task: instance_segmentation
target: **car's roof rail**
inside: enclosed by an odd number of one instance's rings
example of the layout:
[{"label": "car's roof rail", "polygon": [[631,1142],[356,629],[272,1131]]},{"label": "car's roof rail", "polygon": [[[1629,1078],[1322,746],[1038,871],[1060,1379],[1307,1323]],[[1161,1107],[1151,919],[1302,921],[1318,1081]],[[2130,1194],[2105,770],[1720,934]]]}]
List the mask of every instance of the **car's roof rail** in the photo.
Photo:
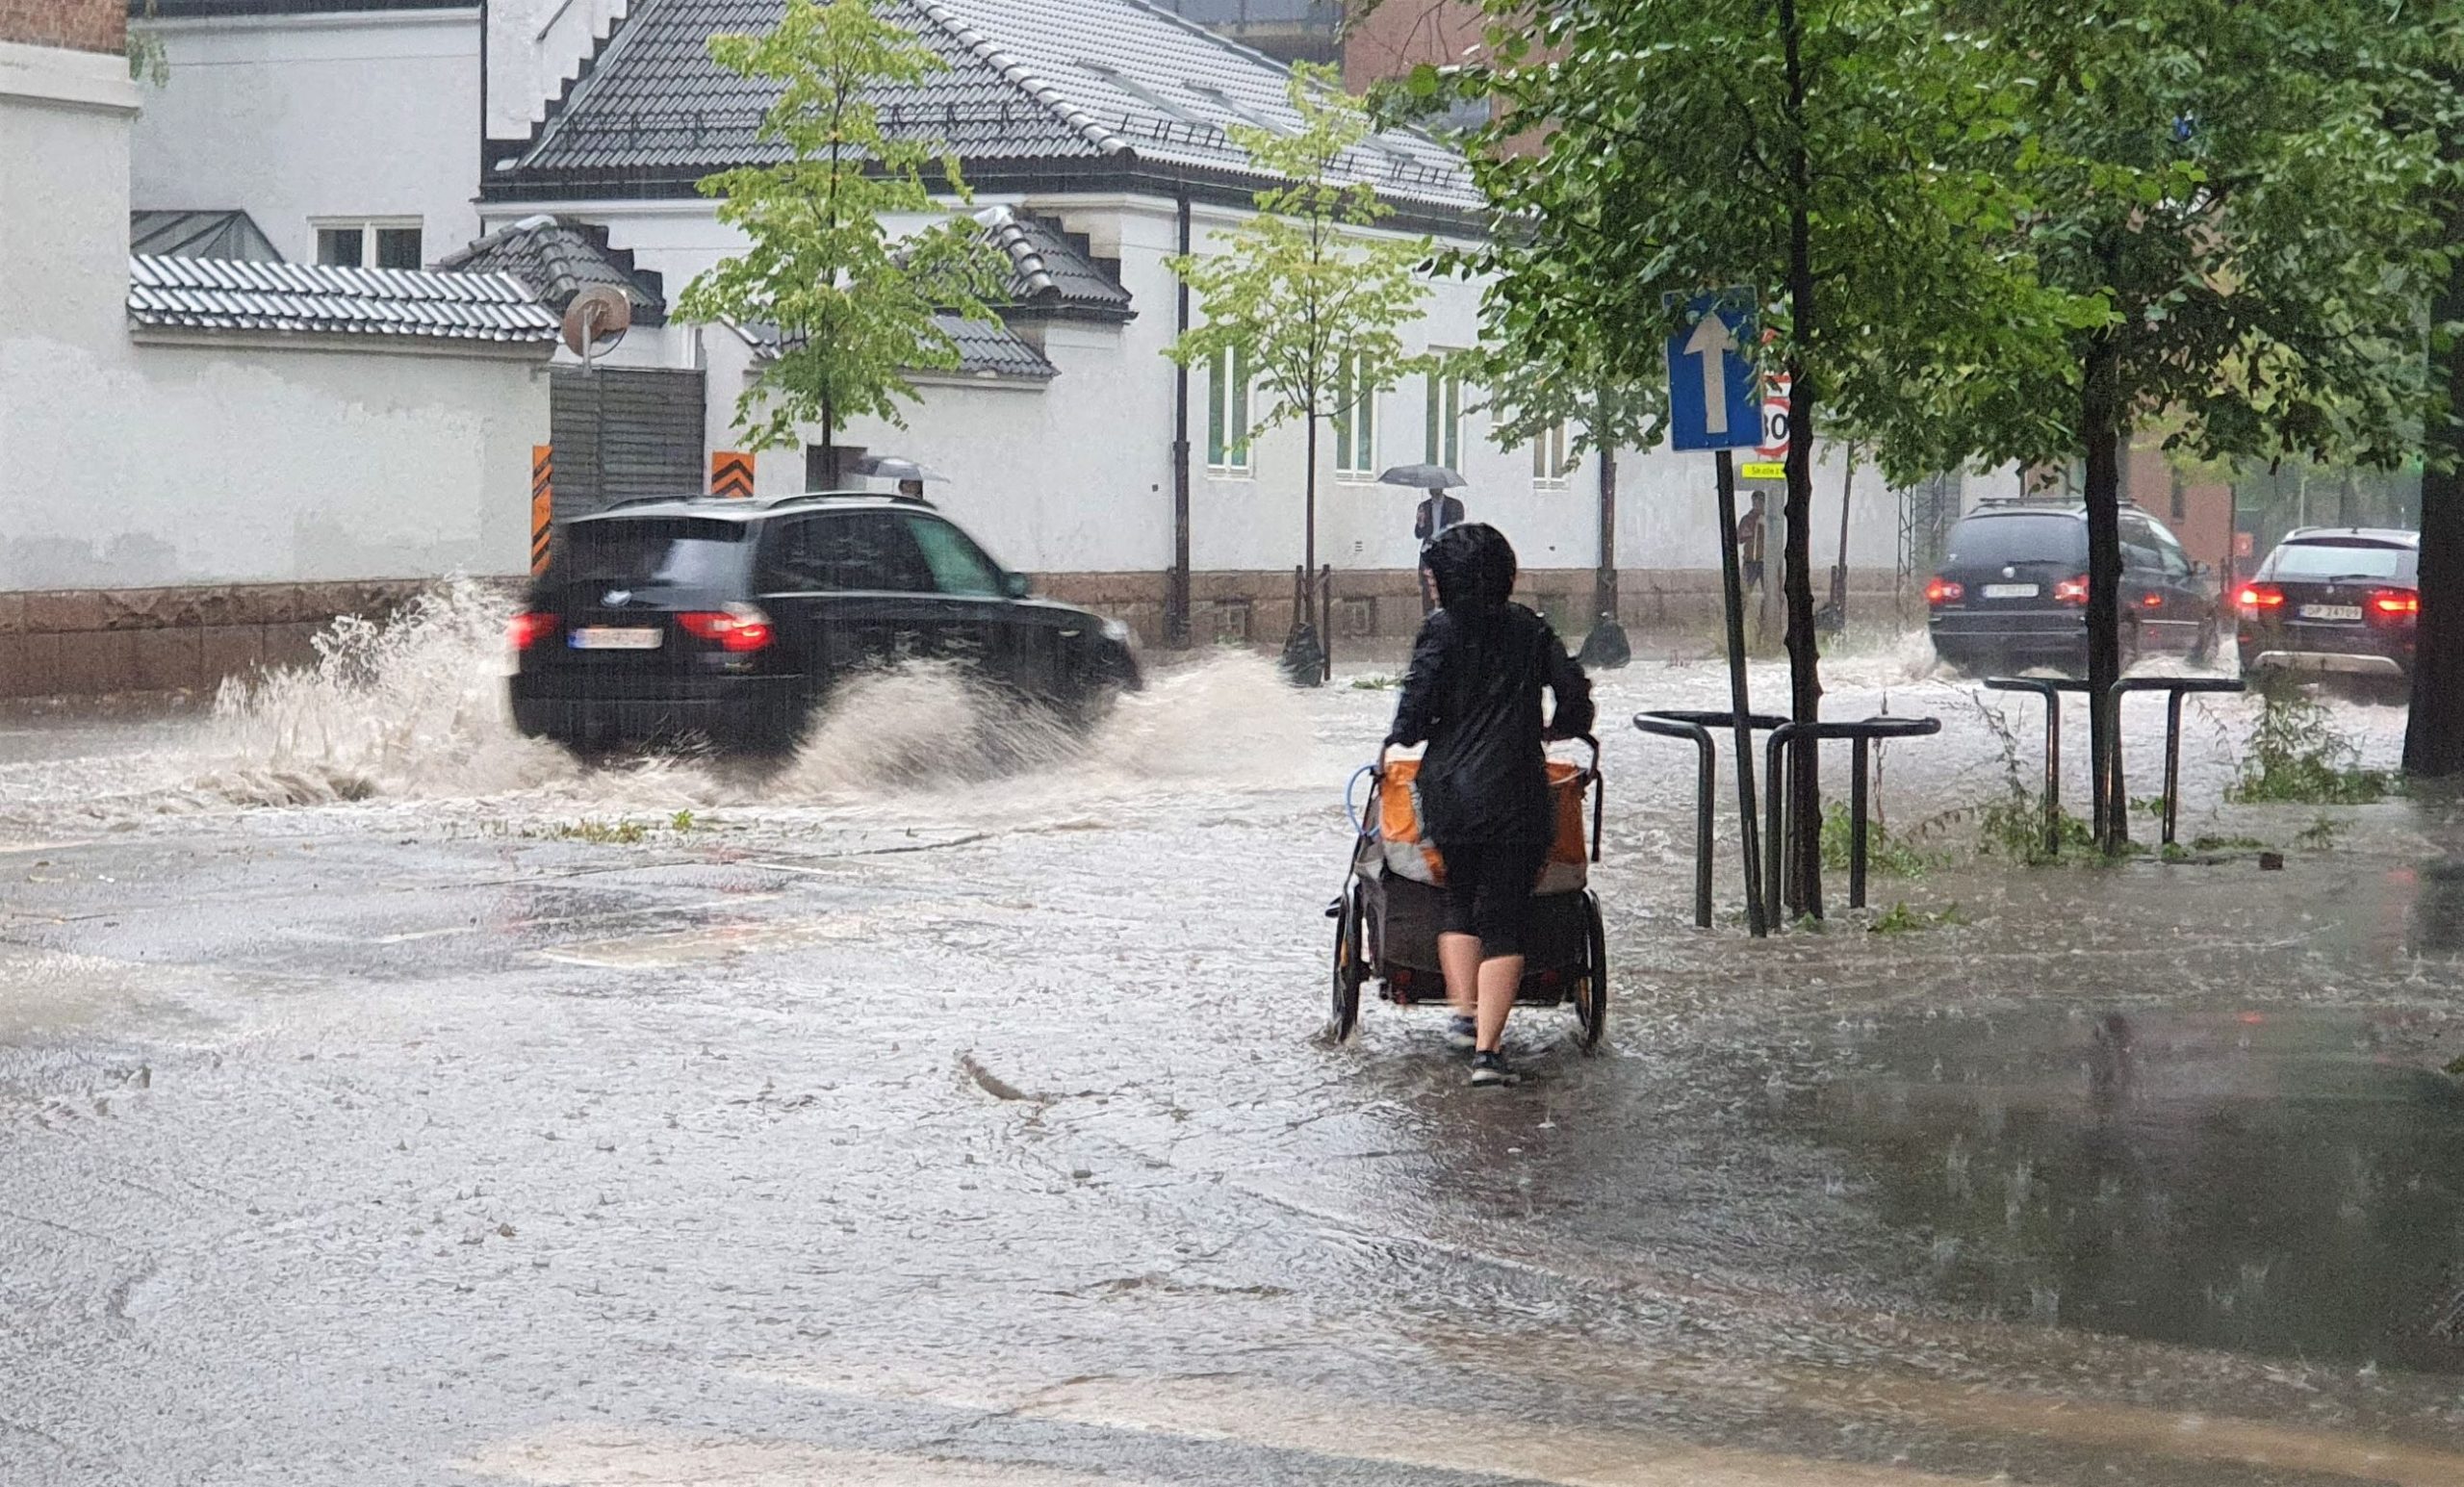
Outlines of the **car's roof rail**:
[{"label": "car's roof rail", "polygon": [[859,490],[836,490],[797,493],[768,499],[762,502],[765,511],[808,504],[821,505],[836,501],[887,501],[930,507],[934,504],[923,497],[900,493]]}]

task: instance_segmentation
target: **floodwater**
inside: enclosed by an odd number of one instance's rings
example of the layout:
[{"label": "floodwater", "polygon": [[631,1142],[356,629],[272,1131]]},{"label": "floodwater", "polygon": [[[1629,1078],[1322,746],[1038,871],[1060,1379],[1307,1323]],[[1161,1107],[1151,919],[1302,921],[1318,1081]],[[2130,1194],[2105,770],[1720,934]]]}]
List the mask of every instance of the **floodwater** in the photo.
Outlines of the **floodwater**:
[{"label": "floodwater", "polygon": [[[1746,939],[1724,859],[1719,931],[1690,927],[1690,751],[1620,725],[1642,705],[1718,706],[1726,678],[1707,654],[1654,658],[1603,680],[1611,1028],[1601,1054],[1579,1054],[1563,1013],[1518,1017],[1522,1088],[1472,1092],[1426,1014],[1372,1004],[1355,1041],[1324,1042],[1328,900],[1348,859],[1343,782],[1373,750],[1395,695],[1372,668],[1297,694],[1246,655],[1177,664],[1084,740],[988,713],[954,676],[906,673],[851,689],[783,770],[660,758],[592,771],[513,735],[502,719],[499,613],[450,590],[402,625],[338,635],[324,664],[180,719],[10,720],[0,739],[0,1483],[2259,1483],[2464,1482],[2464,1212],[2458,1211],[2464,826],[2435,800],[2326,810],[2224,802],[2249,701],[2194,703],[2184,756],[2191,861],[2025,870],[1975,852],[1977,808],[2036,772],[2034,712],[1933,673],[1920,637],[1846,648],[1828,664],[1832,712],[1939,715],[1944,733],[1884,752],[1881,808],[1934,861],[1817,932]],[[2365,763],[2393,762],[2400,711],[2338,705]]]}]

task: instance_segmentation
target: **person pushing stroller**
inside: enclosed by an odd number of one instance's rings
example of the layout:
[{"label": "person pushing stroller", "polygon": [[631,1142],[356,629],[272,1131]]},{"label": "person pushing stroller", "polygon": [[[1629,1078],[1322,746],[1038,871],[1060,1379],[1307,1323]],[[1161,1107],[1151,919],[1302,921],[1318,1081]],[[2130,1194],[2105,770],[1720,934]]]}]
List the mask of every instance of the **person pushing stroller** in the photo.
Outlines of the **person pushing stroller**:
[{"label": "person pushing stroller", "polygon": [[[1450,1043],[1472,1051],[1475,1086],[1509,1084],[1517,1078],[1502,1054],[1502,1033],[1522,983],[1533,891],[1554,832],[1544,743],[1587,734],[1595,718],[1588,680],[1544,617],[1509,599],[1519,571],[1515,552],[1503,534],[1483,523],[1448,527],[1423,550],[1422,566],[1433,581],[1439,607],[1427,616],[1416,639],[1386,749],[1427,743],[1417,778],[1427,835],[1445,863],[1444,904],[1437,948],[1450,1007]],[[1551,692],[1553,705],[1544,729],[1540,697]]]}]

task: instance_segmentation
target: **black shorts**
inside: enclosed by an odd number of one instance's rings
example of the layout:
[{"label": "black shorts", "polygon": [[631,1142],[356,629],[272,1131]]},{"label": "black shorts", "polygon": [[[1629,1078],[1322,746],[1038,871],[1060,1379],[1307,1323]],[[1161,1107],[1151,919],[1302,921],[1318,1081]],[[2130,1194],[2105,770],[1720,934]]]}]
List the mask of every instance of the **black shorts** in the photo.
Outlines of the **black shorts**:
[{"label": "black shorts", "polygon": [[1473,935],[1480,939],[1483,959],[1523,955],[1532,922],[1532,894],[1546,856],[1546,847],[1539,843],[1474,842],[1438,845],[1447,871],[1440,933]]},{"label": "black shorts", "polygon": [[1741,559],[1741,585],[1748,590],[1758,590],[1762,586],[1765,565],[1762,559]]}]

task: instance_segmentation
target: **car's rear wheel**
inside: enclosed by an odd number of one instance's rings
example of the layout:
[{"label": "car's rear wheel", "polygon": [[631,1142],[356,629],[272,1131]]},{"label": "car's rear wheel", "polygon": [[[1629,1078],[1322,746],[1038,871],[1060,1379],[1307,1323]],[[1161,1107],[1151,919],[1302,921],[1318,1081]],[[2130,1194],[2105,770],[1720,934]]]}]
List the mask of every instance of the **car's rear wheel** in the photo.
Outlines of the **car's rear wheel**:
[{"label": "car's rear wheel", "polygon": [[2187,659],[2193,666],[2207,667],[2215,663],[2220,641],[2220,627],[2213,617],[2202,624],[2187,655]]}]

